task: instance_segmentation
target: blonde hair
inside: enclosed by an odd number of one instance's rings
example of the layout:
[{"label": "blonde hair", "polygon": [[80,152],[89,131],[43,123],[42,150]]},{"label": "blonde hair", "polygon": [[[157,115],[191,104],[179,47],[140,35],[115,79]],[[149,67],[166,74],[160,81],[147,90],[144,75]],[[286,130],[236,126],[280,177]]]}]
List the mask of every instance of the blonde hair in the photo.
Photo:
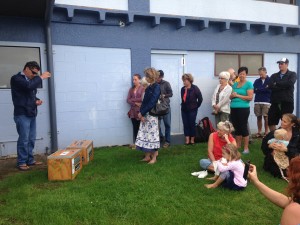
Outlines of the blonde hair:
[{"label": "blonde hair", "polygon": [[286,140],[287,136],[287,131],[284,129],[278,129],[276,130],[275,130],[274,134],[274,138],[278,140]]},{"label": "blonde hair", "polygon": [[230,156],[230,160],[228,161],[235,161],[241,159],[241,155],[240,152],[239,152],[237,147],[233,144],[226,144],[224,147],[223,145],[222,152],[228,154]]},{"label": "blonde hair", "polygon": [[186,73],[182,75],[182,81],[187,80],[191,83],[193,83],[194,79],[192,75],[193,74],[187,73]]},{"label": "blonde hair", "polygon": [[141,80],[141,85],[145,88],[146,88],[150,85],[149,84],[146,79],[146,77],[143,77]]},{"label": "blonde hair", "polygon": [[219,78],[223,78],[228,81],[230,78],[230,73],[226,71],[222,71],[219,75]]},{"label": "blonde hair", "polygon": [[235,130],[231,122],[227,121],[222,122],[222,121],[217,124],[217,128],[222,131],[226,131],[224,132],[230,133],[234,131]]},{"label": "blonde hair", "polygon": [[159,73],[155,68],[151,67],[152,68],[146,68],[144,71],[144,75],[145,73],[146,78],[148,78],[150,82],[149,82],[150,84],[155,83],[159,75]]}]

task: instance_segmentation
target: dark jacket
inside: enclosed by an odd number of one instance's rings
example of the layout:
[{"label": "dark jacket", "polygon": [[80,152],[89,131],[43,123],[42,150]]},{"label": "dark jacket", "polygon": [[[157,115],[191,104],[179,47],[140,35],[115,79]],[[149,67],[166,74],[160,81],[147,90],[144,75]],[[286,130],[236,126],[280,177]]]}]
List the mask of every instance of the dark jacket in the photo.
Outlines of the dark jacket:
[{"label": "dark jacket", "polygon": [[255,97],[254,102],[263,102],[270,103],[271,91],[268,87],[270,80],[269,76],[267,76],[264,82],[265,83],[263,83],[261,78],[256,79],[253,84],[254,88]]},{"label": "dark jacket", "polygon": [[160,85],[156,83],[153,83],[146,88],[144,98],[142,102],[141,109],[140,107],[140,112],[144,117],[148,112],[152,111],[151,110],[156,104],[160,96]]},{"label": "dark jacket", "polygon": [[187,94],[186,101],[184,102],[183,98],[185,91],[185,87],[182,87],[181,90],[181,100],[182,98],[181,109],[183,111],[190,111],[198,109],[200,107],[203,100],[202,95],[200,90],[197,86],[192,84],[191,88],[188,89]]},{"label": "dark jacket", "polygon": [[273,74],[270,78],[269,88],[272,90],[271,99],[271,103],[291,102],[294,102],[294,85],[297,79],[296,74],[297,73],[288,70],[281,80],[280,76],[280,72]]},{"label": "dark jacket", "polygon": [[171,86],[169,82],[164,80],[161,80],[160,84],[159,82],[161,92],[161,96],[162,95],[166,96],[164,97],[167,103],[170,104],[170,100],[169,98],[173,96],[173,94]]},{"label": "dark jacket", "polygon": [[[263,138],[261,148],[265,156],[263,168],[267,171],[270,172],[273,176],[277,177],[281,177],[281,174],[279,168],[274,160],[274,158],[271,154],[273,151],[273,149],[269,148],[267,143],[270,139],[274,138],[274,131],[273,131],[269,133]],[[292,130],[292,136],[287,147],[288,150],[285,154],[288,156],[289,160],[300,154],[300,133],[299,128],[294,127]]]},{"label": "dark jacket", "polygon": [[41,87],[42,83],[42,79],[38,76],[36,76],[32,79],[28,81],[26,80],[25,75],[21,75],[21,73],[19,73],[11,77],[11,82],[10,80],[12,98],[14,106],[14,116],[23,115],[30,117],[36,117],[37,115],[37,109],[36,100],[39,100],[36,96],[38,86],[39,87]]}]

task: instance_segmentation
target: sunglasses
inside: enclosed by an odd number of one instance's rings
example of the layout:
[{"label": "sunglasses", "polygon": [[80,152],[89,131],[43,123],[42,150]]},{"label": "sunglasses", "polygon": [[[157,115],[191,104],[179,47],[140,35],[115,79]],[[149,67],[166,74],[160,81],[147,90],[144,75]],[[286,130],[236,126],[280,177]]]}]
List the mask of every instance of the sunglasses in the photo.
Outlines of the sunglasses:
[{"label": "sunglasses", "polygon": [[39,73],[32,70],[29,71],[31,71],[33,75],[37,75]]}]

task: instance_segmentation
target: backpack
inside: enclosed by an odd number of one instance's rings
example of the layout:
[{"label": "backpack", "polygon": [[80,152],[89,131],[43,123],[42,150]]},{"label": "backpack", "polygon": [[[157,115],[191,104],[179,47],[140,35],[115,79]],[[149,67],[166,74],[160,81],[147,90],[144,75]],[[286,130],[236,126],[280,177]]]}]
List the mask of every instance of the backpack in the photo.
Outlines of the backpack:
[{"label": "backpack", "polygon": [[195,127],[196,131],[195,142],[199,143],[200,142],[208,142],[209,136],[211,133],[215,132],[215,129],[213,127],[211,122],[208,117],[203,117],[205,118],[201,119]]}]

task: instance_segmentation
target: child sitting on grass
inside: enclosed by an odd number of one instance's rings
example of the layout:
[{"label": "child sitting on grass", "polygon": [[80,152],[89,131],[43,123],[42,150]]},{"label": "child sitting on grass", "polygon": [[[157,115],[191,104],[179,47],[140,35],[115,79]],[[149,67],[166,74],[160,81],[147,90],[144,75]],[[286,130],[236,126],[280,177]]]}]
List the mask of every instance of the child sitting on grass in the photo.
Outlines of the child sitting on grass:
[{"label": "child sitting on grass", "polygon": [[[283,179],[287,180],[287,179],[284,174],[283,171],[285,168],[286,170],[289,165],[289,159],[287,155],[286,156],[285,151],[274,150],[273,153],[274,160],[278,166],[281,173]],[[276,129],[274,133],[274,138],[270,139],[268,142],[268,144],[276,143],[279,144],[283,144],[286,148],[290,142],[286,140],[287,138],[287,131],[284,129]],[[287,152],[287,147],[286,150]]]},{"label": "child sitting on grass", "polygon": [[222,163],[221,161],[217,161],[217,167],[221,174],[217,177],[213,177],[212,179],[216,181],[212,184],[206,184],[205,186],[208,188],[217,188],[221,183],[223,187],[228,188],[234,190],[242,190],[247,186],[247,182],[248,181],[243,178],[244,170],[245,167],[243,162],[240,160],[241,156],[236,146],[232,144],[226,144],[222,149],[222,156],[226,159],[228,163]]}]

